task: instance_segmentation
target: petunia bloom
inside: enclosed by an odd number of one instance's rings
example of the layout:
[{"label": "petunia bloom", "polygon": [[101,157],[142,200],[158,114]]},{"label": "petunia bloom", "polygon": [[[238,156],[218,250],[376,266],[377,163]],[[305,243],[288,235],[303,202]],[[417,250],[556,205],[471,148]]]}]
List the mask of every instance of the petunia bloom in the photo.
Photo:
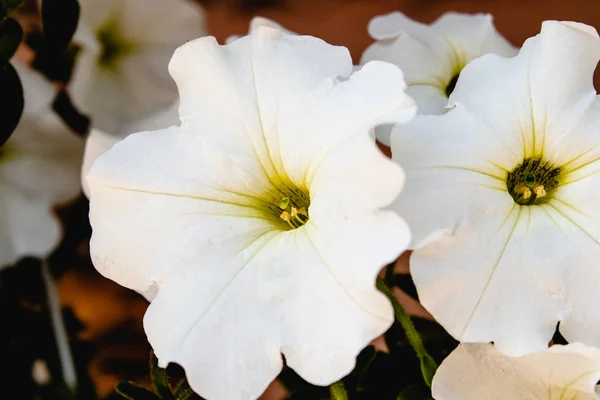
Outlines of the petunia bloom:
[{"label": "petunia bloom", "polygon": [[53,212],[54,206],[72,199],[79,193],[79,171],[83,149],[83,142],[70,131],[54,113],[51,106],[56,94],[56,89],[38,73],[14,61],[23,86],[25,106],[20,122],[10,138],[0,149],[0,267],[11,264],[25,256],[45,257],[57,246],[62,236],[60,224]]},{"label": "petunia bloom", "polygon": [[405,122],[417,112],[411,98],[402,94],[406,87],[400,69],[390,64],[373,61],[354,74],[349,51],[312,37],[289,35],[266,26],[223,47],[212,38],[200,38],[177,49],[168,67],[179,88],[181,125],[159,131],[132,134],[97,159],[87,177],[91,195],[92,260],[102,274],[152,300],[144,319],[146,333],[162,366],[174,361],[183,366],[193,389],[208,399],[256,399],[281,370],[283,353],[287,364],[312,384],[328,385],[352,371],[356,355],[373,339],[389,328],[394,317],[388,300],[375,288],[374,280],[381,267],[397,257],[411,241],[406,224],[395,212],[384,209],[401,191],[404,172],[379,152],[370,131],[376,124]]},{"label": "petunia bloom", "polygon": [[[378,16],[371,20],[368,27],[369,33],[376,41],[363,54],[361,63],[376,60],[383,60],[397,65],[403,70],[408,87],[407,92],[417,102],[419,114],[441,114],[448,102],[448,97],[454,88],[462,69],[472,60],[485,54],[493,53],[509,57],[514,56],[518,51],[504,37],[499,34],[493,24],[492,16],[488,14],[465,14],[450,12],[443,15],[429,26],[412,20],[398,11],[386,15]],[[389,146],[389,138],[391,126],[379,128],[376,132],[378,140]]]},{"label": "petunia bloom", "polygon": [[189,40],[194,39],[205,34],[203,13],[201,7],[187,0],[81,0],[81,18],[74,40],[81,48],[74,71],[70,92],[75,105],[91,117],[93,127],[107,133],[123,138],[125,127],[160,107],[176,101],[177,89],[168,72],[167,65],[175,49]]},{"label": "petunia bloom", "polygon": [[547,400],[562,399],[597,400],[596,385],[600,378],[600,350],[579,344],[557,345],[545,350],[521,357],[509,357],[498,351],[492,344],[486,343],[460,344],[443,362],[437,371],[432,384],[432,395],[435,400]]},{"label": "petunia bloom", "polygon": [[597,261],[600,257],[600,163],[600,105],[591,79],[600,55],[600,42],[597,32],[589,26],[570,22],[546,21],[540,34],[527,40],[517,56],[509,59],[489,54],[470,63],[463,71],[450,100],[451,110],[442,116],[419,116],[410,125],[395,127],[392,136],[392,155],[407,171],[406,189],[393,208],[408,216],[414,237],[411,270],[422,303],[455,338],[467,342],[493,342],[503,351],[514,356],[544,349],[552,337],[558,322],[560,331],[568,341],[600,346],[600,268]]}]

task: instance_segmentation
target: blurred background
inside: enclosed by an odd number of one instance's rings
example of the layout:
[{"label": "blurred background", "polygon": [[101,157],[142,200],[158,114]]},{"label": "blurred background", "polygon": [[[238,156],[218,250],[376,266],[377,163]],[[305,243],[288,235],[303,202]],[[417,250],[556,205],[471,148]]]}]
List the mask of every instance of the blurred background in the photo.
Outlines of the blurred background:
[{"label": "blurred background", "polygon": [[[550,19],[573,20],[600,27],[600,1],[593,0],[387,0],[198,0],[205,9],[208,34],[215,36],[222,44],[229,35],[247,33],[249,20],[257,14],[272,19],[295,32],[317,36],[331,43],[348,47],[355,61],[359,60],[363,51],[371,42],[366,29],[368,22],[374,16],[398,10],[419,21],[429,23],[447,11],[474,13],[481,12],[493,14],[497,29],[515,45],[520,46],[525,39],[538,33],[542,21]],[[89,375],[88,389],[90,397],[108,395],[119,380],[125,379],[144,382],[148,375],[148,353],[150,349],[143,331],[142,320],[147,304],[142,297],[103,278],[95,271],[89,259],[89,238],[91,230],[87,222],[88,203],[82,195],[78,200],[58,210],[65,229],[65,238],[50,260],[52,264],[60,266],[58,280],[59,297],[74,317],[70,330],[77,333],[74,351]],[[14,274],[26,274],[27,266],[21,272],[7,271],[6,282],[20,282]],[[31,302],[35,307],[35,298]]]}]

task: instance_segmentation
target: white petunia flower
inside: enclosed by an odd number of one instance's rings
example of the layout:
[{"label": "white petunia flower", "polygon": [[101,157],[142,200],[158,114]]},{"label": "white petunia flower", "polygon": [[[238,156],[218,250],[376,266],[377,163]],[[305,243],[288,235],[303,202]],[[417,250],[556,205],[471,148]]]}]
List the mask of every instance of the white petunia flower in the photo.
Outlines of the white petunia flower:
[{"label": "white petunia flower", "polygon": [[[368,27],[369,33],[376,41],[363,54],[361,63],[376,60],[387,61],[399,66],[403,70],[408,88],[406,92],[417,102],[419,114],[441,114],[448,102],[448,95],[452,92],[461,71],[470,61],[485,54],[493,53],[508,57],[514,56],[518,50],[498,33],[489,14],[465,14],[450,12],[443,15],[429,26],[412,20],[398,11],[386,15],[378,16],[371,20]],[[389,146],[390,133],[392,125],[376,129],[377,138],[384,144]]]},{"label": "white petunia flower", "polygon": [[443,362],[437,371],[432,384],[432,397],[437,400],[552,400],[559,399],[596,400],[600,398],[596,393],[596,385],[600,378],[600,350],[576,343],[564,346],[556,345],[548,349],[525,356],[513,358],[498,351],[492,344],[486,343],[460,344]]},{"label": "white petunia flower", "polygon": [[73,101],[82,111],[90,115],[94,127],[102,131],[124,137],[121,133],[123,126],[134,122],[161,106],[176,101],[177,94],[176,87],[168,73],[167,65],[175,49],[187,41],[205,34],[202,8],[188,0],[80,0],[81,10],[80,24],[73,40],[83,48],[78,58],[70,88]]},{"label": "white petunia flower", "polygon": [[583,24],[549,21],[543,24],[541,34],[528,40],[516,57],[509,59],[494,55],[487,55],[469,64],[464,70],[450,99],[451,110],[442,116],[419,116],[409,125],[396,127],[392,134],[392,156],[408,171],[405,191],[394,207],[409,218],[414,237],[411,271],[423,304],[454,337],[465,342],[493,341],[505,353],[519,355],[545,348],[560,320],[560,330],[568,341],[600,346],[600,243],[600,104],[592,83],[593,73],[600,55],[600,41],[595,30]]},{"label": "white petunia flower", "polygon": [[61,228],[58,220],[52,210],[54,205],[71,200],[79,193],[79,172],[83,148],[83,142],[70,131],[54,113],[51,106],[56,94],[56,89],[40,75],[15,61],[13,63],[20,77],[24,92],[25,107],[20,122],[10,138],[0,149],[0,267],[9,265],[26,256],[45,257],[57,246],[61,238]]},{"label": "white petunia flower", "polygon": [[403,171],[379,152],[369,131],[377,124],[407,121],[417,111],[410,97],[401,94],[406,88],[401,71],[390,63],[372,62],[353,75],[349,51],[309,36],[294,36],[266,27],[222,47],[212,38],[201,38],[177,49],[168,67],[179,88],[181,126],[131,135],[95,161],[87,178],[91,193],[92,253],[94,264],[102,274],[153,299],[144,319],[145,330],[162,366],[175,361],[184,367],[191,385],[200,395],[212,399],[256,399],[281,370],[283,353],[286,363],[310,383],[328,385],[350,372],[361,349],[392,325],[392,306],[373,284],[379,269],[404,251],[410,239],[406,224],[394,212],[382,209],[396,197],[402,187]]},{"label": "white petunia flower", "polygon": [[106,152],[115,144],[127,136],[124,132],[139,132],[149,130],[157,130],[162,129],[179,124],[178,104],[177,102],[167,107],[162,107],[139,120],[127,125],[119,130],[119,134],[106,133],[98,129],[92,128],[86,140],[82,166],[81,167],[81,182],[84,195],[89,198],[89,189],[85,178],[91,166],[99,156]]}]

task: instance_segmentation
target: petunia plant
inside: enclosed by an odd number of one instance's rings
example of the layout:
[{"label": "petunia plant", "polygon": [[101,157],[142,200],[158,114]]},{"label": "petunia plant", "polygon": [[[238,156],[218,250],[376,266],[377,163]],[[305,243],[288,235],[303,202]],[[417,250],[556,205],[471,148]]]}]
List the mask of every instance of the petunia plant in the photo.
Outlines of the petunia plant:
[{"label": "petunia plant", "polygon": [[[11,399],[300,400],[300,399],[365,400],[600,399],[600,108],[593,80],[600,56],[600,36],[592,26],[568,21],[544,21],[540,33],[516,48],[495,27],[492,15],[447,12],[428,25],[411,19],[400,11],[374,17],[365,28],[374,41],[361,55],[257,15],[220,45],[203,18],[215,10],[190,0],[0,0],[0,349],[8,367],[0,376]],[[134,336],[104,326],[82,332],[82,322],[61,308],[73,279],[89,279],[121,292],[127,304],[123,325],[140,323]],[[143,347],[143,361],[128,369],[129,364],[106,362],[102,345],[125,338]],[[79,287],[91,304],[79,310],[86,318],[114,317],[119,299],[107,306],[91,290]],[[126,364],[108,385],[92,386],[89,375],[108,366]],[[99,361],[80,338],[97,340]]]}]

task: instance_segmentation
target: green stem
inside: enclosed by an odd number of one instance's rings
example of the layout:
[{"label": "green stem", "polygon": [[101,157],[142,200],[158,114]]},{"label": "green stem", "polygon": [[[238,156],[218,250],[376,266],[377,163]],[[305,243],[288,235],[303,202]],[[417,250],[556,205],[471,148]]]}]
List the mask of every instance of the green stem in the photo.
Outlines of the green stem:
[{"label": "green stem", "polygon": [[333,383],[330,387],[331,400],[348,400],[348,397],[347,392],[342,381],[338,381],[338,382]]},{"label": "green stem", "polygon": [[420,361],[423,378],[426,384],[430,387],[433,377],[438,366],[434,359],[428,353],[423,344],[422,340],[409,316],[401,304],[397,301],[390,288],[386,285],[382,279],[378,278],[376,284],[377,288],[389,299],[392,304],[396,318],[402,327],[404,331],[408,341],[416,353]]}]

